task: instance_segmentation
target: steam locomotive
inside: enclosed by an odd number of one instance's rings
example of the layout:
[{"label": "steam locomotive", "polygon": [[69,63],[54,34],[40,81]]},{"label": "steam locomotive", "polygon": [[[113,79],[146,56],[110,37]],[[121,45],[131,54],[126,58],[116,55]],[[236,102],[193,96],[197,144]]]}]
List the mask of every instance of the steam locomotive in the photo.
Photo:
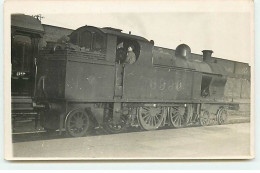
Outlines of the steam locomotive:
[{"label": "steam locomotive", "polygon": [[[229,110],[238,110],[241,105],[250,105],[250,66],[246,64],[212,57],[213,50],[203,50],[203,55],[192,54],[189,46],[185,44],[178,45],[175,50],[154,46],[154,42],[139,36],[123,33],[122,30],[109,27],[101,28],[90,26],[82,26],[57,42],[49,44],[39,52],[33,73],[35,79],[32,100],[33,109],[40,118],[41,125],[48,131],[60,130],[60,134],[63,130],[73,137],[79,137],[87,135],[93,128],[98,127],[102,128],[110,133],[119,133],[134,125],[146,130],[154,130],[167,126],[178,128],[193,125],[226,124]],[[135,62],[130,64],[126,61],[128,54],[127,49],[131,46],[135,55]]]}]

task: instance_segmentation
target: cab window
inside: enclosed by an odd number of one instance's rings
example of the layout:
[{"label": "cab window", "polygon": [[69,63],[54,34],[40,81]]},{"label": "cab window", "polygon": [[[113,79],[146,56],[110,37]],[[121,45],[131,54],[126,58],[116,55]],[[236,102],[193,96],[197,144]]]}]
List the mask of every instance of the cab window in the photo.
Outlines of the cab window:
[{"label": "cab window", "polygon": [[100,51],[105,49],[105,37],[98,33],[94,33],[93,37],[94,35],[93,44],[93,49],[97,51],[99,51],[100,49]]},{"label": "cab window", "polygon": [[70,36],[70,42],[73,44],[77,45],[78,43],[78,32],[74,32],[76,33],[70,35],[69,38]]},{"label": "cab window", "polygon": [[95,31],[83,30],[85,31],[78,31],[74,32],[69,36],[70,38],[70,42],[75,45],[80,46],[78,47],[83,48],[88,51],[103,52],[105,52],[106,48],[106,35],[100,33]]},{"label": "cab window", "polygon": [[140,54],[140,47],[139,43],[135,40],[133,40],[125,38],[120,38],[120,36],[117,40],[116,55],[116,62],[120,64],[134,64],[137,60]]},{"label": "cab window", "polygon": [[11,55],[12,69],[14,71],[18,71],[29,72],[31,67],[32,61],[32,42],[30,37],[29,36],[19,35],[15,35],[12,40],[12,51]]},{"label": "cab window", "polygon": [[81,47],[85,47],[83,48],[88,49],[90,50],[92,46],[92,33],[88,31],[83,31],[85,32],[82,32],[79,38],[80,38],[79,41],[79,46]]}]

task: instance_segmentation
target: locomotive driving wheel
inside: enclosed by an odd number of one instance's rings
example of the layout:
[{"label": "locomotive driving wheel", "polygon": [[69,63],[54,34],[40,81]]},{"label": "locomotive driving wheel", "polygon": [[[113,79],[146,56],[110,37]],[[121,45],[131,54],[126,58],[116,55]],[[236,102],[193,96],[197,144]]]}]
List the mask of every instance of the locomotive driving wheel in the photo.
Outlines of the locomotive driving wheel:
[{"label": "locomotive driving wheel", "polygon": [[205,111],[202,111],[199,118],[199,122],[201,126],[205,126],[209,125],[210,119],[210,115],[208,111],[204,110]]},{"label": "locomotive driving wheel", "polygon": [[91,124],[89,116],[82,110],[74,110],[70,112],[67,117],[66,120],[65,125],[66,123],[66,130],[69,135],[73,137],[81,137],[86,135],[90,128],[90,124]]},{"label": "locomotive driving wheel", "polygon": [[142,129],[143,128],[145,130],[155,130],[159,128],[163,121],[164,115],[164,111],[162,107],[156,107],[158,108],[152,107],[141,107],[139,111],[138,117],[138,121]]},{"label": "locomotive driving wheel", "polygon": [[169,117],[172,125],[176,128],[180,128],[186,126],[184,125],[185,121],[185,117],[186,113],[185,107],[177,106],[173,107],[171,107],[169,113]]},{"label": "locomotive driving wheel", "polygon": [[219,125],[226,124],[228,119],[228,114],[226,109],[224,108],[220,108],[217,114],[217,121]]}]

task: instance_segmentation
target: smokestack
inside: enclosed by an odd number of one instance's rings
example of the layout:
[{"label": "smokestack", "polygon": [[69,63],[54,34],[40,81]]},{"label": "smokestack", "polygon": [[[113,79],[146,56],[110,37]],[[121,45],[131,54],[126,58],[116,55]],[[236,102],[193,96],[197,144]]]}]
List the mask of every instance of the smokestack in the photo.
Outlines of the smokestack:
[{"label": "smokestack", "polygon": [[202,51],[203,55],[203,61],[211,61],[212,57],[212,55],[213,51],[211,50],[204,50]]}]

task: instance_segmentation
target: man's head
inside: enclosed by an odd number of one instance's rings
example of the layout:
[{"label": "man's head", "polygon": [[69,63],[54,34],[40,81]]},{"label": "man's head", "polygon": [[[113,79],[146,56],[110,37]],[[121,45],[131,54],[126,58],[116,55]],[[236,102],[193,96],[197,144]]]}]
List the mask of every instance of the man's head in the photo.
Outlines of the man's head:
[{"label": "man's head", "polygon": [[128,51],[133,51],[133,47],[131,46],[129,46],[128,49]]}]

